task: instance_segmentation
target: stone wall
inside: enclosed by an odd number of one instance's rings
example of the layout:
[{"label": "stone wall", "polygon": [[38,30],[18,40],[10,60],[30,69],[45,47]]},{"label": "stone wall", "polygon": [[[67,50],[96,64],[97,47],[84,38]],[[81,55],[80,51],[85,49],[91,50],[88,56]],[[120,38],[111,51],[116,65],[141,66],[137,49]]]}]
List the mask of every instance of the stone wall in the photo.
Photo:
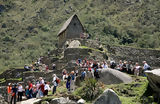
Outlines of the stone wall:
[{"label": "stone wall", "polygon": [[117,46],[106,46],[107,49],[109,54],[108,54],[110,59],[112,59],[116,61],[117,63],[120,60],[124,60],[128,61],[130,60],[134,62],[139,62],[141,65],[143,60],[144,62],[144,60],[148,62],[147,63],[153,67],[160,67],[160,50],[156,50],[144,49],[133,48],[129,47]]}]

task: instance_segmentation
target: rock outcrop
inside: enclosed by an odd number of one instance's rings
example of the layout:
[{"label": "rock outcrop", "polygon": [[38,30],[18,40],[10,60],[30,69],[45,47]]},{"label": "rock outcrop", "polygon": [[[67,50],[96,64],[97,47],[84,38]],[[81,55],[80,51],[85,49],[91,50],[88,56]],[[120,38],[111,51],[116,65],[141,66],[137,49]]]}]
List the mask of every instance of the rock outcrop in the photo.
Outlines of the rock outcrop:
[{"label": "rock outcrop", "polygon": [[77,103],[71,100],[69,100],[69,98],[60,97],[60,98],[51,99],[53,100],[49,103],[52,104],[75,104]]},{"label": "rock outcrop", "polygon": [[115,84],[124,83],[128,83],[132,82],[132,78],[128,75],[119,71],[112,69],[108,68],[106,69],[102,69],[100,72],[100,79],[99,80],[105,84]]},{"label": "rock outcrop", "polygon": [[147,76],[149,83],[149,84],[153,90],[154,91],[158,94],[156,95],[159,95],[160,98],[160,69],[155,69],[150,71],[145,71],[145,73]]},{"label": "rock outcrop", "polygon": [[79,48],[81,44],[78,40],[73,40],[69,45],[68,49],[69,48]]},{"label": "rock outcrop", "polygon": [[76,102],[79,104],[85,104],[85,100],[84,99],[80,99]]},{"label": "rock outcrop", "polygon": [[0,94],[0,104],[9,104],[5,101],[4,96],[3,98]]},{"label": "rock outcrop", "polygon": [[94,103],[95,104],[121,104],[121,102],[117,94],[111,89],[106,89],[103,94],[98,97]]},{"label": "rock outcrop", "polygon": [[[0,86],[0,96],[3,96],[3,100],[4,99],[7,101],[8,96],[7,91],[7,87],[5,86]],[[0,102],[0,104],[1,104],[1,103]]]}]

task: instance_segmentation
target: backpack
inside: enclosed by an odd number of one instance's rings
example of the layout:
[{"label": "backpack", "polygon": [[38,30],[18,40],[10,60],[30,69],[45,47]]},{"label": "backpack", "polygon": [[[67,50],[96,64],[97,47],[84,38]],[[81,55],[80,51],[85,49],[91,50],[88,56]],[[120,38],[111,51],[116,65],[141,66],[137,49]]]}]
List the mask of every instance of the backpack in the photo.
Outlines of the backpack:
[{"label": "backpack", "polygon": [[58,78],[56,78],[56,83],[59,84],[60,83],[60,79]]}]

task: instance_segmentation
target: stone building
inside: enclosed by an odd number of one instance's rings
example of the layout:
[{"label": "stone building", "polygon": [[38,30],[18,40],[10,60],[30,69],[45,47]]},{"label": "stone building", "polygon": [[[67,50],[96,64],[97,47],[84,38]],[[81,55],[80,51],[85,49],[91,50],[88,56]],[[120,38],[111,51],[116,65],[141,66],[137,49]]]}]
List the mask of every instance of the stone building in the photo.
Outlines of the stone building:
[{"label": "stone building", "polygon": [[61,48],[63,46],[66,41],[66,40],[71,39],[80,38],[81,36],[84,32],[84,28],[79,19],[77,15],[75,14],[73,15],[64,23],[57,36],[58,36],[58,39],[59,43],[58,41],[59,46],[58,44],[59,48]]}]

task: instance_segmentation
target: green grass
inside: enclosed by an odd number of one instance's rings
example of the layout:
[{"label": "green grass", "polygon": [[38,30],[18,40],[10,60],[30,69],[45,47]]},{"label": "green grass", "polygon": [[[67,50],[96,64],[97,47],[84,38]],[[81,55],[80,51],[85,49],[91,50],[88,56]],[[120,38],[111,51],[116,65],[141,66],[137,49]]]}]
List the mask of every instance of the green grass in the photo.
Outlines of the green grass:
[{"label": "green grass", "polygon": [[[104,90],[109,88],[114,90],[115,92],[119,97],[122,103],[123,104],[144,104],[142,103],[149,104],[155,104],[157,103],[153,102],[153,96],[149,96],[149,97],[143,95],[147,89],[148,82],[146,77],[138,77],[132,76],[133,80],[133,82],[128,84],[123,84],[125,83],[119,84],[105,85],[102,83],[100,83],[100,85],[103,90],[104,92]],[[83,92],[83,87],[85,86],[84,82],[81,82],[80,86],[72,93],[70,93],[69,96],[67,90],[65,86],[65,82],[62,81],[57,88],[57,92],[53,95],[52,96],[52,92],[49,92],[49,95],[45,97],[43,97],[41,102],[46,101],[50,101],[54,98],[62,97],[63,96],[68,97],[66,96],[71,97],[75,96],[79,99],[81,98],[80,93],[81,92]],[[90,101],[89,99],[87,102],[86,100],[86,104],[90,104],[94,102],[94,100]],[[142,99],[144,97],[147,99]]]},{"label": "green grass", "polygon": [[[133,80],[134,80],[133,82],[128,84],[125,84],[121,83],[123,84],[110,85],[106,85],[105,90],[106,88],[110,88],[112,89],[116,92],[120,99],[122,103],[123,104],[142,104],[142,102],[144,102],[144,99],[142,99],[144,96],[145,91],[147,90],[148,82],[146,77],[138,77],[132,76]],[[151,102],[145,101],[147,103],[153,103]],[[138,79],[138,81],[135,80]],[[148,99],[148,97],[145,98]]]},{"label": "green grass", "polygon": [[13,80],[22,81],[22,78],[12,78],[8,79],[5,80]]},{"label": "green grass", "polygon": [[4,83],[6,81],[3,77],[1,80],[0,78],[0,83]]}]

